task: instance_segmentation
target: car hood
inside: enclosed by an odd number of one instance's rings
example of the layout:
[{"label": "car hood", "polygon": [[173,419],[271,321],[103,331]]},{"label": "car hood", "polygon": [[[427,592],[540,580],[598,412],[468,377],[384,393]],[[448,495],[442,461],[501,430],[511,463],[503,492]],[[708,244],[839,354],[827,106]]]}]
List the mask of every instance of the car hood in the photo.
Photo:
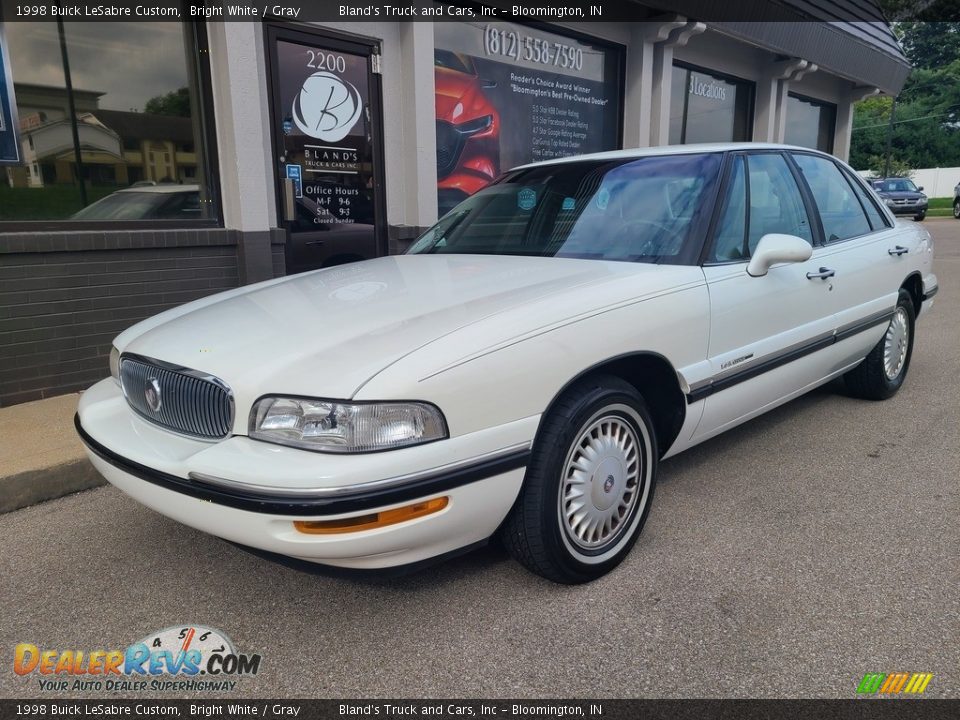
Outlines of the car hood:
[{"label": "car hood", "polygon": [[916,191],[897,191],[895,192],[881,191],[878,192],[879,196],[885,199],[919,199],[925,195],[922,192]]},{"label": "car hood", "polygon": [[[116,339],[120,351],[133,353],[213,374],[251,398],[237,398],[238,405],[266,393],[288,393],[336,398],[351,398],[366,381],[397,360],[443,337],[516,308],[536,315],[536,326],[549,324],[570,310],[551,298],[603,282],[613,289],[603,293],[584,293],[581,310],[676,285],[675,271],[668,267],[588,260],[528,257],[459,255],[412,255],[387,257],[297,275],[230,291],[171,310],[134,326]],[[516,326],[502,333],[517,333]]]}]

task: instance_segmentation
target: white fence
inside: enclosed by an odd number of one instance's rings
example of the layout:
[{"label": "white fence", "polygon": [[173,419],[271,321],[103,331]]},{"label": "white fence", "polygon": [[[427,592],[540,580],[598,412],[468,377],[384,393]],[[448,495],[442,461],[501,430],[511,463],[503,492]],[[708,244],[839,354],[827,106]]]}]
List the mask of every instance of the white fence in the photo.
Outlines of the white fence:
[{"label": "white fence", "polygon": [[[925,195],[932,198],[954,197],[954,186],[960,183],[960,167],[949,167],[947,168],[932,168],[918,169],[911,172],[911,179],[919,186],[923,186]],[[859,171],[860,176],[869,177],[873,174],[868,171]]]}]

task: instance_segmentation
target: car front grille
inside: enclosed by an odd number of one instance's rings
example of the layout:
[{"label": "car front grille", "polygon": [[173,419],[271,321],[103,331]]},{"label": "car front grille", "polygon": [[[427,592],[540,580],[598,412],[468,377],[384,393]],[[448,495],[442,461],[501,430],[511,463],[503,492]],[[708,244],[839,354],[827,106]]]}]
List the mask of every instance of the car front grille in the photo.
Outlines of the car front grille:
[{"label": "car front grille", "polygon": [[153,423],[176,432],[205,439],[219,439],[227,436],[232,426],[234,409],[232,393],[222,381],[194,370],[172,366],[145,357],[123,355],[120,364],[120,376],[123,392],[130,407],[141,416]]},{"label": "car front grille", "polygon": [[458,131],[453,124],[437,120],[436,125],[437,155],[437,171],[438,179],[442,179],[449,175],[455,168],[459,160],[465,141],[464,135]]}]

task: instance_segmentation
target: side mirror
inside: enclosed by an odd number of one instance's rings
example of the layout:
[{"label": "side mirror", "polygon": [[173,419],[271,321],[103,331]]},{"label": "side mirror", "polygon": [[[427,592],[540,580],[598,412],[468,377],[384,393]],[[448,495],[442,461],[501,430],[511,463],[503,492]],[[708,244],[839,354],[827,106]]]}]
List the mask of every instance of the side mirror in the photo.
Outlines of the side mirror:
[{"label": "side mirror", "polygon": [[775,233],[771,233],[762,237],[753,253],[746,272],[751,276],[756,277],[765,276],[772,265],[780,263],[793,263],[806,261],[811,257],[813,248],[807,241],[797,236]]},{"label": "side mirror", "polygon": [[918,186],[918,191],[923,191],[924,189],[924,187],[922,186]]}]

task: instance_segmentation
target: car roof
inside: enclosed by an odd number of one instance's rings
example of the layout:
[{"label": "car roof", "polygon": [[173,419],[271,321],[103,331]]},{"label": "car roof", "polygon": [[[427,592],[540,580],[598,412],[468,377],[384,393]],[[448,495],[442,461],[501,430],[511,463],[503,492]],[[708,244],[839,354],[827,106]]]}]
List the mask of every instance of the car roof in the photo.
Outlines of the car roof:
[{"label": "car roof", "polygon": [[824,153],[810,148],[774,143],[746,142],[734,143],[708,143],[662,146],[616,150],[559,158],[518,166],[511,169],[523,169],[540,166],[573,162],[584,160],[617,160],[658,156],[724,152],[750,150],[790,150],[807,152],[832,157]]},{"label": "car roof", "polygon": [[184,185],[170,183],[170,184],[149,185],[125,188],[115,192],[118,193],[157,193],[164,194],[182,192],[199,192],[199,184],[182,184]]}]

